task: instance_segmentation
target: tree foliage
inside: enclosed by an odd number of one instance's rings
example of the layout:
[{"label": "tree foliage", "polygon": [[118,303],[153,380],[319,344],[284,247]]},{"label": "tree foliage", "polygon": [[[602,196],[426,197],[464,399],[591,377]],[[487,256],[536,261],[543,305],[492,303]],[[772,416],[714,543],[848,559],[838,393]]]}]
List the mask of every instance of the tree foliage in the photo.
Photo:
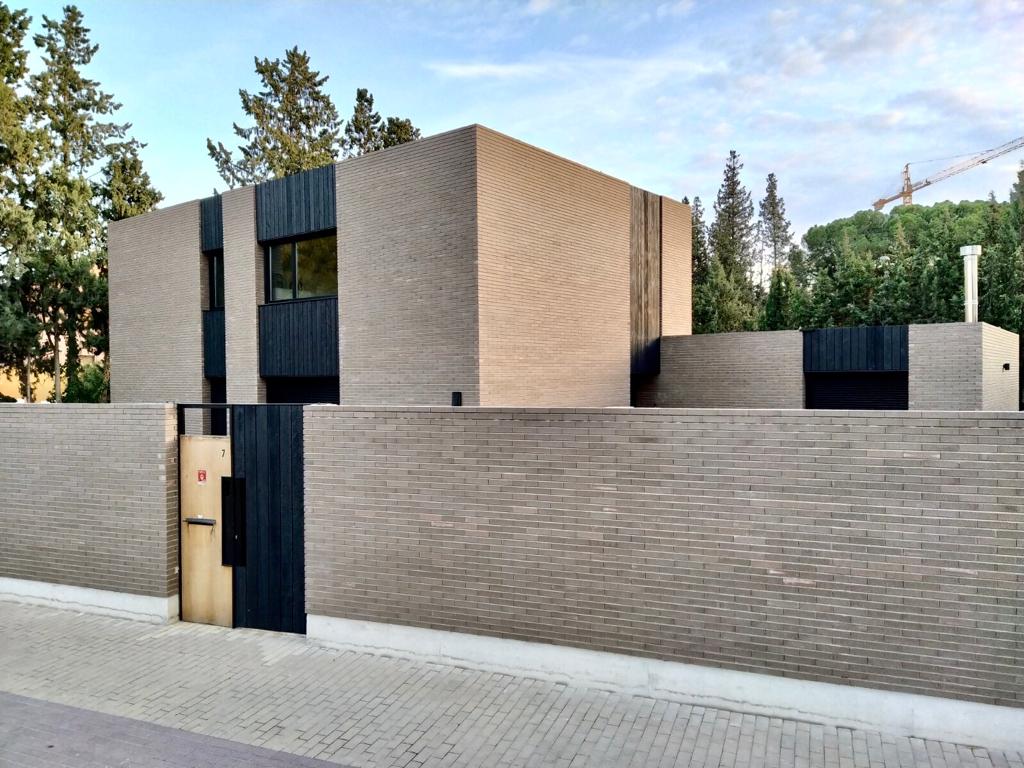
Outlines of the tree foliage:
[{"label": "tree foliage", "polygon": [[420,132],[408,118],[388,117],[384,121],[374,107],[374,96],[365,88],[359,88],[356,92],[353,114],[346,123],[344,130],[343,149],[345,157],[357,156],[412,141],[420,138]]},{"label": "tree foliage", "polygon": [[84,348],[95,354],[107,352],[107,312],[106,223],[113,218],[149,210],[159,199],[140,163],[138,142],[128,137],[130,125],[112,120],[121,105],[86,73],[98,49],[91,41],[80,10],[67,5],[59,18],[42,17],[41,31],[32,38],[42,64],[38,72],[29,74],[24,42],[31,20],[23,11],[12,11],[0,2],[0,68],[4,74],[0,101],[12,107],[0,117],[0,326],[0,366],[19,374],[27,398],[32,369],[47,365],[54,375],[54,400],[62,400],[65,381],[78,380],[79,352]]},{"label": "tree foliage", "polygon": [[309,54],[294,47],[286,51],[284,60],[255,57],[255,70],[262,83],[262,90],[254,94],[240,88],[239,94],[243,111],[255,124],[246,128],[233,123],[234,134],[240,141],[237,158],[224,144],[207,139],[207,149],[225,183],[234,188],[330,164],[337,158],[340,129],[338,112],[330,97],[324,90],[328,77],[311,68]]},{"label": "tree foliage", "polygon": [[693,307],[695,332],[717,332],[748,329],[753,316],[761,329],[803,328],[873,324],[952,322],[963,320],[963,268],[959,248],[970,243],[983,246],[979,266],[979,319],[1019,333],[1024,326],[1024,162],[1011,186],[1008,202],[998,202],[992,194],[987,201],[900,206],[888,214],[867,210],[809,229],[799,245],[794,244],[777,178],[770,173],[760,205],[757,232],[765,262],[772,265],[766,296],[750,272],[750,201],[739,176],[742,165],[736,152],[730,152],[715,206],[715,218],[704,241],[699,202],[694,202],[694,284]]}]

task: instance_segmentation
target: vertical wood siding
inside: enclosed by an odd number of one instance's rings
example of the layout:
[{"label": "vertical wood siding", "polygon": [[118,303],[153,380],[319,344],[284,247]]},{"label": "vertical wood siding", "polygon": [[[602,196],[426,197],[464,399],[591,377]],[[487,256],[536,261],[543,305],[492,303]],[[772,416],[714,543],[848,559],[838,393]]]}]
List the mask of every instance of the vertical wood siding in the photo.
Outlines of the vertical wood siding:
[{"label": "vertical wood siding", "polygon": [[338,376],[339,368],[338,339],[338,301],[335,297],[265,304],[259,307],[259,340],[260,375],[264,377],[317,377]]},{"label": "vertical wood siding", "polygon": [[876,371],[908,371],[908,325],[843,328],[831,328],[804,331],[804,372]]},{"label": "vertical wood siding", "polygon": [[659,371],[659,344],[661,332],[661,205],[659,196],[634,187],[631,192],[630,241],[630,319],[631,341],[631,373],[636,374],[653,374]]},{"label": "vertical wood siding", "polygon": [[225,335],[225,318],[223,309],[213,309],[203,311],[203,354],[204,374],[205,378],[221,378],[226,376]]},{"label": "vertical wood siding", "polygon": [[264,242],[299,236],[336,228],[335,187],[335,169],[334,164],[265,182],[255,186],[257,239]]},{"label": "vertical wood siding", "polygon": [[223,220],[220,194],[200,200],[201,238],[201,251],[206,252],[223,249]]}]

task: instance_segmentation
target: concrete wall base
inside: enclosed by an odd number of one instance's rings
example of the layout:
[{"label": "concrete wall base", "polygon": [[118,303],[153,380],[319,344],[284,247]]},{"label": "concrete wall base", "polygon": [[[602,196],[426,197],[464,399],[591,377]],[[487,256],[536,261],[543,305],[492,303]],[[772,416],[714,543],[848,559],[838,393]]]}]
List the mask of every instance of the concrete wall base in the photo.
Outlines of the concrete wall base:
[{"label": "concrete wall base", "polygon": [[825,724],[880,731],[894,735],[937,739],[1004,750],[1024,750],[1024,709],[1020,709],[920,695],[808,681],[538,643],[364,621],[309,615],[307,621],[307,637],[322,644],[378,654],[418,659],[674,700],[681,702]]},{"label": "concrete wall base", "polygon": [[0,577],[0,600],[64,609],[154,623],[166,623],[178,620],[179,610],[178,596],[156,597],[12,578]]}]

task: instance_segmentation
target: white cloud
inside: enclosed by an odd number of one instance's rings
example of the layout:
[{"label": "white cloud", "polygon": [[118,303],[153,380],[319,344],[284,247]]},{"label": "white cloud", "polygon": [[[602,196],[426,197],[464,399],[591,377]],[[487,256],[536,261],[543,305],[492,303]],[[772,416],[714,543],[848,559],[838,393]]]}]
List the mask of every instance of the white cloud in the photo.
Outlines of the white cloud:
[{"label": "white cloud", "polygon": [[528,63],[492,63],[488,62],[446,63],[429,63],[430,69],[446,77],[458,79],[526,79],[536,77],[545,73],[545,65]]},{"label": "white cloud", "polygon": [[695,5],[695,0],[675,0],[675,2],[665,2],[658,5],[656,11],[657,18],[676,17],[680,17],[688,15],[693,9]]},{"label": "white cloud", "polygon": [[557,0],[529,0],[524,9],[525,14],[533,16],[542,15],[552,10],[558,5]]}]

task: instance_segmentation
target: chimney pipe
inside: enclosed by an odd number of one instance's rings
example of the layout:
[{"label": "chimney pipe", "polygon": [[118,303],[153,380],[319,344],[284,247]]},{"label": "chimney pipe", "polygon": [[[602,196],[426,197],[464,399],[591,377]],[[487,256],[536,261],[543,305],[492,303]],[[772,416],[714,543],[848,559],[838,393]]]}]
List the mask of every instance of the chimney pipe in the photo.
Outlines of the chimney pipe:
[{"label": "chimney pipe", "polygon": [[969,245],[960,247],[960,253],[963,258],[964,268],[964,294],[965,322],[971,323],[978,321],[978,262],[982,249],[980,245]]}]

